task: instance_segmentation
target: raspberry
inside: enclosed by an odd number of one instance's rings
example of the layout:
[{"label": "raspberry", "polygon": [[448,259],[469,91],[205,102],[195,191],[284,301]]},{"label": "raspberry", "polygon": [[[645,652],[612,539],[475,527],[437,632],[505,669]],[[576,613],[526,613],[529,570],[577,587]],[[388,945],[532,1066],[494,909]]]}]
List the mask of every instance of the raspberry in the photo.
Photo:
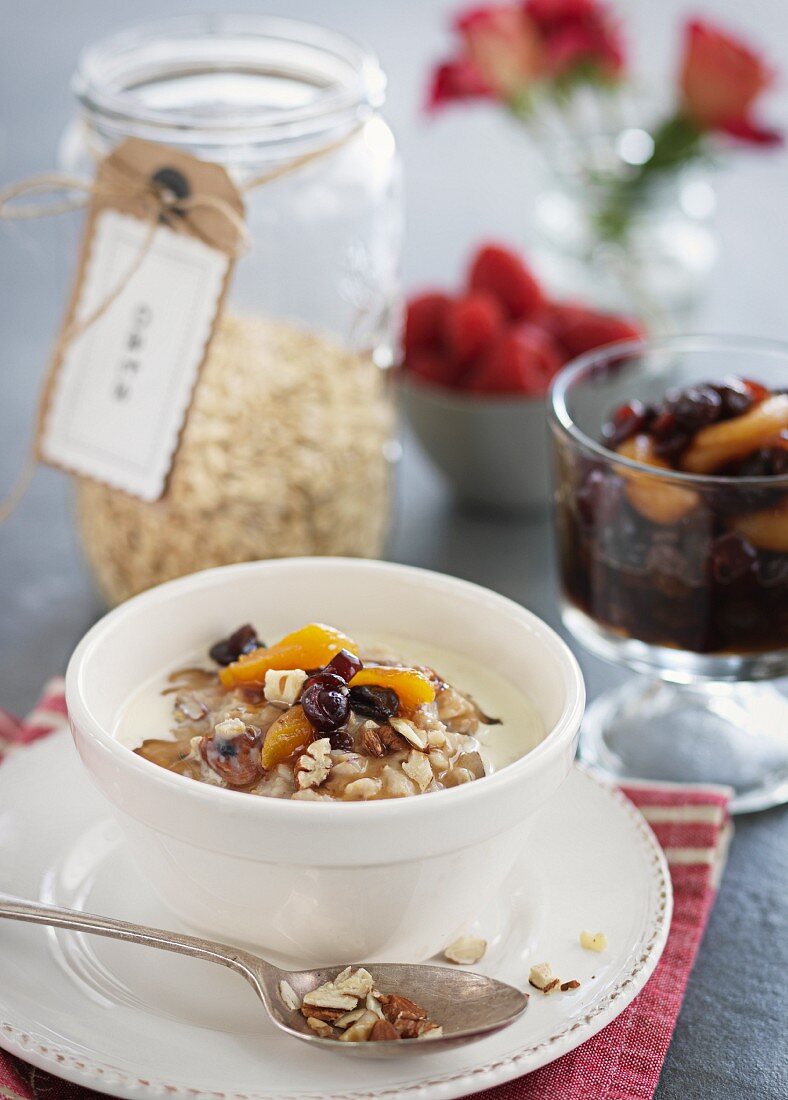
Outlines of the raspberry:
[{"label": "raspberry", "polygon": [[409,374],[414,375],[433,385],[444,387],[453,387],[457,385],[457,369],[449,357],[439,352],[422,349],[416,349],[405,359],[404,368]]},{"label": "raspberry", "polygon": [[452,302],[446,310],[444,329],[446,343],[456,363],[469,364],[479,357],[503,325],[504,317],[502,309],[498,302],[488,294],[473,293]]},{"label": "raspberry", "polygon": [[511,327],[499,336],[484,355],[481,362],[470,374],[466,387],[469,391],[504,394],[526,394],[540,397],[546,393],[552,378],[562,366],[561,357],[550,336],[541,329],[526,322]]},{"label": "raspberry", "polygon": [[644,330],[635,322],[619,316],[603,313],[571,303],[556,304],[552,307],[550,327],[559,343],[563,346],[569,356],[574,357],[599,347],[622,340],[642,339]]},{"label": "raspberry", "polygon": [[518,255],[498,245],[488,245],[481,248],[474,257],[469,273],[468,284],[471,291],[488,293],[497,299],[511,320],[531,319],[543,308],[545,300],[539,284]]},{"label": "raspberry", "polygon": [[450,301],[447,295],[437,292],[429,292],[413,297],[407,304],[404,338],[404,350],[407,358],[417,349],[435,349],[441,346],[446,311]]}]

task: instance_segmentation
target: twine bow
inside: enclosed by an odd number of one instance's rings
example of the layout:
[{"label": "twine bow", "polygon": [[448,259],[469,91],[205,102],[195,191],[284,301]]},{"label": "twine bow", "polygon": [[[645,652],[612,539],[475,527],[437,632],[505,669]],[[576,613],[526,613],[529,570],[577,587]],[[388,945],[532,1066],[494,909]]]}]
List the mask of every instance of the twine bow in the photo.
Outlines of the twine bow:
[{"label": "twine bow", "polygon": [[[149,228],[136,255],[115,285],[88,316],[73,320],[60,336],[64,346],[96,322],[121,295],[150,252],[157,228],[162,224],[180,226],[212,247],[219,247],[236,260],[251,249],[251,238],[244,218],[232,204],[220,196],[204,193],[179,195],[162,172],[150,178],[126,162],[115,163],[99,182],[56,170],[35,175],[0,189],[0,221],[18,221],[38,219],[81,210],[93,203],[100,203],[108,207],[133,200],[142,211]],[[289,175],[337,150],[349,142],[362,129],[359,124],[338,140],[313,150],[257,175],[239,185],[237,189],[241,196]],[[8,494],[0,504],[0,524],[11,515],[26,493],[36,468],[36,447],[31,446],[24,466]],[[220,244],[199,227],[191,216],[201,210],[216,213],[230,235]],[[21,199],[43,195],[54,196],[47,202],[17,202]]]}]

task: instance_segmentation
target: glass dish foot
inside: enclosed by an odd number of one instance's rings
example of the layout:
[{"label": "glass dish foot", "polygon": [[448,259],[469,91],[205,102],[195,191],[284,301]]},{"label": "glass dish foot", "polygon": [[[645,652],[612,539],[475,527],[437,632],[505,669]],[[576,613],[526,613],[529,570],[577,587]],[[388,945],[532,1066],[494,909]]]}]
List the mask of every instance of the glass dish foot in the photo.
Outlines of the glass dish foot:
[{"label": "glass dish foot", "polygon": [[764,809],[788,802],[788,697],[771,684],[733,683],[709,683],[684,686],[639,677],[599,697],[588,707],[581,732],[579,758],[587,765],[617,781],[628,778],[677,782],[726,784],[735,790],[731,811],[738,814]]}]

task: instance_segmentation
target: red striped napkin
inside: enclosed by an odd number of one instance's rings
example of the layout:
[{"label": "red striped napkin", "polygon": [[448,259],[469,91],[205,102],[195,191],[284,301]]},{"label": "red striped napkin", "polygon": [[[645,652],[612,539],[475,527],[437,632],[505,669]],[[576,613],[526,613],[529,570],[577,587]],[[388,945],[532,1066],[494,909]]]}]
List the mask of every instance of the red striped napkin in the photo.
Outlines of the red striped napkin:
[{"label": "red striped napkin", "polygon": [[[606,1100],[648,1100],[653,1096],[723,867],[731,832],[727,808],[729,793],[725,788],[705,788],[631,783],[622,788],[652,826],[668,857],[674,888],[674,913],[668,941],[657,969],[639,996],[618,1018],[582,1046],[553,1063],[522,1078],[476,1095],[484,1100]],[[48,682],[37,708],[23,721],[0,709],[0,756],[24,750],[23,746],[64,726],[66,713],[62,679]],[[45,1094],[48,1100],[87,1100],[100,1094],[58,1079],[0,1051],[0,1099],[5,1100],[36,1100]]]}]

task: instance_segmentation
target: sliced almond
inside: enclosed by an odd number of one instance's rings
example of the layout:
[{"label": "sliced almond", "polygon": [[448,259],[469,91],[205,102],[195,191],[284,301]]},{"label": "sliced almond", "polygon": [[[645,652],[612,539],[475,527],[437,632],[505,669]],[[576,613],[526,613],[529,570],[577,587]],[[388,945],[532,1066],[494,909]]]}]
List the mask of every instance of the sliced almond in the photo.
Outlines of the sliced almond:
[{"label": "sliced almond", "polygon": [[426,749],[427,745],[427,738],[423,731],[416,729],[411,723],[404,719],[397,717],[391,717],[389,723],[393,729],[408,741],[412,745],[416,748],[422,751]]},{"label": "sliced almond", "polygon": [[374,1013],[366,1010],[363,1015],[339,1036],[341,1042],[359,1042],[366,1041],[369,1037],[374,1027],[379,1021],[379,1017]]},{"label": "sliced almond", "polygon": [[297,1011],[301,1005],[300,999],[296,993],[287,981],[283,980],[279,982],[278,990],[280,997],[287,1008],[292,1011]]}]

